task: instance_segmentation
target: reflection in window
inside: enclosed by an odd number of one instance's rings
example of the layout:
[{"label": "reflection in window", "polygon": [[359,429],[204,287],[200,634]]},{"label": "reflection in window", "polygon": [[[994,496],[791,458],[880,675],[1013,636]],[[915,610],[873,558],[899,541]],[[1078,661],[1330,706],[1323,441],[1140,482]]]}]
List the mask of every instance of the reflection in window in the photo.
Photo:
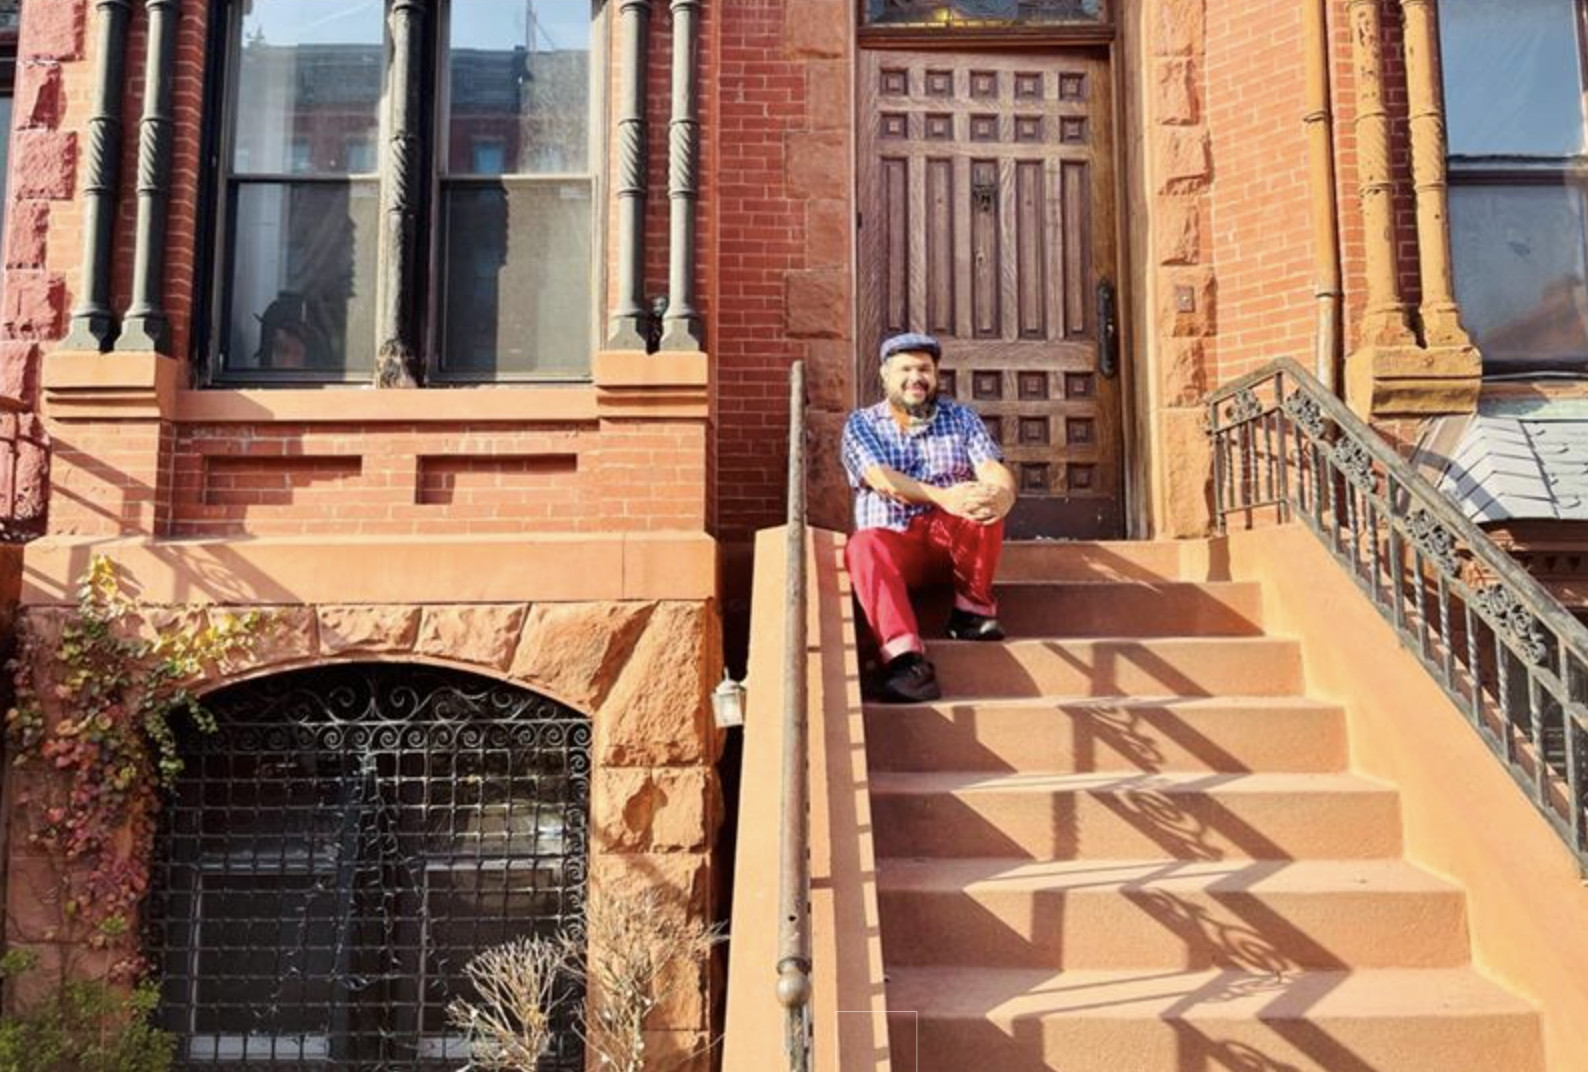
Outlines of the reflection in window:
[{"label": "reflection in window", "polygon": [[1580,0],[1442,0],[1438,6],[1450,157],[1450,226],[1456,288],[1464,323],[1482,352],[1486,373],[1588,367],[1588,214],[1579,173],[1585,158],[1584,74],[1579,41],[1581,15]]},{"label": "reflection in window", "polygon": [[447,156],[443,187],[441,373],[456,378],[577,375],[587,368],[591,343],[593,184],[591,173],[591,26],[588,0],[544,0],[529,6],[493,0],[454,0],[449,9]]},{"label": "reflection in window", "polygon": [[[418,189],[419,258],[444,273],[414,288],[412,315],[435,310],[422,335],[431,342],[430,375],[469,380],[520,377],[586,377],[594,338],[594,203],[592,0],[448,0],[423,27],[429,58],[411,69],[418,100],[444,102],[444,113],[423,127],[420,158],[436,169]],[[219,380],[360,381],[373,368],[376,328],[382,102],[391,91],[386,19],[392,0],[231,0],[226,136],[217,271],[213,367]]]},{"label": "reflection in window", "polygon": [[867,0],[866,22],[876,25],[924,25],[966,22],[1033,23],[1098,20],[1102,12],[1102,0]]},{"label": "reflection in window", "polygon": [[353,175],[374,173],[384,44],[383,0],[254,0],[242,8],[236,24],[236,85],[228,192],[228,285],[225,306],[221,373],[256,377],[333,379],[356,377],[373,366],[375,258],[379,192],[375,180],[352,181]]},{"label": "reflection in window", "polygon": [[1506,187],[1472,186],[1453,189],[1450,206],[1457,293],[1467,326],[1488,361],[1538,365],[1578,360],[1588,352],[1588,274],[1583,241],[1585,219],[1583,191],[1573,187]]},{"label": "reflection in window", "polygon": [[1497,155],[1562,157],[1581,152],[1584,146],[1581,57],[1577,34],[1577,0],[1440,0],[1441,50],[1445,66],[1450,154],[1457,156]]}]

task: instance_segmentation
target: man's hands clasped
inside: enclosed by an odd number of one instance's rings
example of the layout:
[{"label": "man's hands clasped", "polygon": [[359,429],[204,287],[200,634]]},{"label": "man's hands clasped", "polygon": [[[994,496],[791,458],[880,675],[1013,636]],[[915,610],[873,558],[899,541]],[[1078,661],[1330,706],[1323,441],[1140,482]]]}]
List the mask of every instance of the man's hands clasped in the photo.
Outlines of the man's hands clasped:
[{"label": "man's hands clasped", "polygon": [[1011,510],[1015,501],[1015,495],[1002,485],[979,481],[973,481],[940,489],[937,497],[938,505],[948,513],[985,525],[993,524],[1003,519]]}]

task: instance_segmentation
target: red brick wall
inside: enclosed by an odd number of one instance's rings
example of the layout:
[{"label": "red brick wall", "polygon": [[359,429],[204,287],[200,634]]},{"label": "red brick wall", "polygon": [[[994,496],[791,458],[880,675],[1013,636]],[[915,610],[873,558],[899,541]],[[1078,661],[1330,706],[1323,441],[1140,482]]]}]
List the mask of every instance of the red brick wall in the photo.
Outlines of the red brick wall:
[{"label": "red brick wall", "polygon": [[850,402],[853,357],[850,262],[853,218],[851,55],[854,15],[848,0],[738,0],[721,8],[718,93],[721,183],[713,209],[719,227],[715,258],[720,305],[715,338],[718,373],[718,429],[716,471],[720,537],[731,542],[747,540],[757,528],[780,523],[785,506],[788,369],[797,358],[810,358],[818,438],[824,443],[836,434],[831,422]]},{"label": "red brick wall", "polygon": [[1210,3],[1208,7],[1206,49],[1206,101],[1214,164],[1211,192],[1211,244],[1218,288],[1216,382],[1228,381],[1278,356],[1290,356],[1310,365],[1315,321],[1314,279],[1307,144],[1303,122],[1305,96],[1300,4],[1243,5]]}]

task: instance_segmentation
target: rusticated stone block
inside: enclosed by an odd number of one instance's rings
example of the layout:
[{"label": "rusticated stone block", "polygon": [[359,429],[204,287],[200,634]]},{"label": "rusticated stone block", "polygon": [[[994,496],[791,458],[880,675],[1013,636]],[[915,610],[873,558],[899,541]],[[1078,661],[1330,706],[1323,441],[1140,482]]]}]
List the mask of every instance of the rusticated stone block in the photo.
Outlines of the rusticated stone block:
[{"label": "rusticated stone block", "polygon": [[785,139],[786,176],[789,195],[797,198],[842,200],[849,192],[850,164],[846,131],[789,132]]},{"label": "rusticated stone block", "polygon": [[1205,38],[1205,0],[1152,0],[1155,13],[1151,46],[1154,54],[1169,56],[1198,56],[1203,50]]},{"label": "rusticated stone block", "polygon": [[806,108],[810,129],[819,131],[852,129],[854,118],[851,95],[852,68],[847,60],[813,60],[806,64],[807,87]]},{"label": "rusticated stone block", "polygon": [[512,659],[526,611],[523,605],[486,605],[477,606],[425,608],[415,646],[415,652],[450,661],[472,663],[504,671]]},{"label": "rusticated stone block", "polygon": [[60,118],[62,103],[61,73],[59,66],[52,62],[25,62],[18,67],[14,106],[17,128],[48,128],[56,126]]},{"label": "rusticated stone block", "polygon": [[819,527],[842,531],[849,527],[852,513],[852,494],[841,459],[841,439],[847,413],[809,410],[806,417],[809,430],[808,509],[810,522]]},{"label": "rusticated stone block", "polygon": [[707,848],[709,791],[706,768],[606,768],[598,770],[592,792],[592,815],[596,844],[604,852],[648,852],[697,851]]},{"label": "rusticated stone block", "polygon": [[595,710],[606,696],[654,610],[655,603],[603,603],[543,604],[530,607],[511,667],[511,676],[529,688],[536,689],[586,712]]},{"label": "rusticated stone block", "polygon": [[[258,632],[250,649],[223,660],[220,669],[223,677],[245,673],[282,663],[306,661],[313,658],[318,652],[315,610],[310,607],[288,607],[268,610],[269,620]],[[247,608],[237,608],[229,613],[244,613]]]},{"label": "rusticated stone block", "polygon": [[1152,221],[1156,259],[1159,265],[1189,265],[1200,261],[1201,244],[1201,227],[1199,206],[1196,198],[1188,197],[1161,198],[1155,206],[1157,210]]},{"label": "rusticated stone block", "polygon": [[19,130],[13,135],[10,179],[12,196],[16,198],[40,198],[52,200],[67,200],[73,196],[76,165],[76,137],[73,133],[45,130]]},{"label": "rusticated stone block", "polygon": [[829,339],[846,337],[849,333],[850,315],[850,297],[849,272],[839,268],[789,270],[785,276],[785,330],[790,337]]},{"label": "rusticated stone block", "polygon": [[1174,125],[1195,124],[1200,118],[1200,103],[1196,63],[1188,58],[1159,59],[1155,64],[1153,119],[1157,122]]},{"label": "rusticated stone block", "polygon": [[55,339],[61,335],[66,305],[65,281],[60,275],[34,270],[19,270],[9,272],[0,308],[0,322],[14,336],[26,339]]},{"label": "rusticated stone block", "polygon": [[851,237],[853,230],[853,214],[848,202],[841,200],[814,200],[806,204],[806,261],[810,267],[846,267],[851,261]]},{"label": "rusticated stone block", "polygon": [[1211,476],[1211,450],[1205,427],[1205,414],[1201,406],[1182,408],[1166,408],[1160,411],[1160,434],[1164,464],[1164,507],[1161,533],[1164,538],[1196,538],[1208,535],[1212,517]]},{"label": "rusticated stone block", "polygon": [[[709,861],[704,853],[689,852],[638,854],[598,852],[592,856],[591,895],[592,909],[599,911],[598,902],[605,897],[631,897],[643,890],[656,890],[663,896],[658,910],[675,918],[709,919],[711,910]],[[706,973],[710,963],[703,961],[698,964],[679,964],[664,981],[674,992],[647,1018],[647,1026],[658,1029],[696,1028],[705,1026],[710,994]],[[690,1036],[677,1040],[684,1043]]]},{"label": "rusticated stone block", "polygon": [[664,603],[657,606],[618,679],[600,707],[596,720],[597,748],[603,766],[652,767],[696,764],[706,755],[711,732],[706,725],[710,690],[720,673],[720,663],[707,644],[708,610],[703,604]]},{"label": "rusticated stone block", "polygon": [[1208,390],[1208,376],[1205,348],[1202,342],[1196,339],[1165,339],[1160,341],[1160,351],[1162,355],[1162,389],[1163,404],[1169,406],[1196,406]]},{"label": "rusticated stone block", "polygon": [[38,346],[30,342],[7,341],[0,343],[0,396],[17,400],[32,405],[37,384]]},{"label": "rusticated stone block", "polygon": [[1155,131],[1158,189],[1162,194],[1183,194],[1200,192],[1208,186],[1212,168],[1209,138],[1206,131],[1198,128],[1169,127]]},{"label": "rusticated stone block", "polygon": [[82,57],[87,13],[87,0],[44,0],[28,4],[22,23],[18,52],[19,57],[26,59],[39,58],[62,60],[76,59]]},{"label": "rusticated stone block", "polygon": [[6,222],[5,253],[5,267],[10,268],[42,268],[45,262],[50,218],[50,202],[38,200],[14,201],[9,207],[9,217]]},{"label": "rusticated stone block", "polygon": [[416,640],[420,616],[419,608],[389,606],[345,606],[321,606],[317,610],[319,634],[322,651],[328,654],[362,651],[375,652],[399,652],[411,650]]},{"label": "rusticated stone block", "polygon": [[1216,284],[1212,269],[1205,267],[1168,268],[1161,273],[1159,335],[1182,338],[1205,337],[1213,334],[1216,328]]},{"label": "rusticated stone block", "polygon": [[851,23],[851,15],[848,6],[838,0],[801,0],[785,5],[785,24],[783,42],[786,52],[793,56],[819,58],[837,58],[845,55]]},{"label": "rusticated stone block", "polygon": [[812,340],[807,344],[806,387],[810,406],[816,410],[847,411],[855,404],[855,344],[849,340]]}]

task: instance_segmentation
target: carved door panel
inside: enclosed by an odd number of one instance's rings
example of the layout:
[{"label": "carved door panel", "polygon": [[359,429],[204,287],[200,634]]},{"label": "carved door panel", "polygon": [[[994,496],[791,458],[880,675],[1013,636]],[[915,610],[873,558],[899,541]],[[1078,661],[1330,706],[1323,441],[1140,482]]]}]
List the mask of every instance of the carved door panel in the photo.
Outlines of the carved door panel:
[{"label": "carved door panel", "polygon": [[1110,537],[1122,534],[1122,433],[1119,358],[1108,324],[1115,276],[1111,101],[1106,60],[1083,53],[955,53],[875,50],[862,52],[860,108],[860,350],[857,380],[864,400],[880,398],[874,356],[882,338],[906,330],[928,331],[943,343],[943,392],[976,408],[1002,446],[1021,489],[1021,500],[1008,524],[1011,536]]}]

